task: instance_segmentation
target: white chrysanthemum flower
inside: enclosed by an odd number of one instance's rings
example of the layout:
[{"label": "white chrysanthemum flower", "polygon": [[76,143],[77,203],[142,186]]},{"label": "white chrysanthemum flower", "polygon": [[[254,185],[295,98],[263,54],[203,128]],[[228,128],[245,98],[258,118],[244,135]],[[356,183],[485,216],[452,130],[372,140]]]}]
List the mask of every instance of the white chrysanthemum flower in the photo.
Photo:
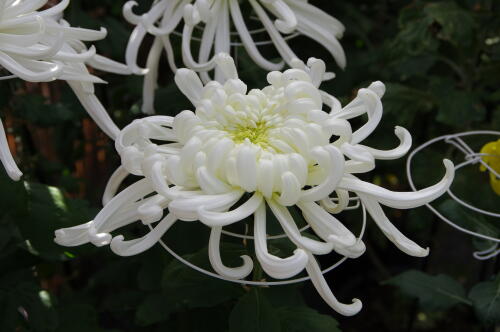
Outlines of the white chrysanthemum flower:
[{"label": "white chrysanthemum flower", "polygon": [[[68,247],[90,242],[98,246],[109,245],[115,253],[125,256],[137,254],[153,246],[176,221],[199,221],[211,228],[209,256],[213,269],[227,278],[240,279],[249,275],[254,265],[249,256],[243,256],[243,266],[235,268],[225,266],[220,258],[219,243],[223,227],[239,222],[253,215],[256,257],[268,276],[279,279],[289,278],[306,269],[320,295],[334,309],[344,315],[355,315],[361,308],[361,302],[355,298],[351,304],[340,303],[331,292],[314,257],[335,251],[342,255],[353,258],[361,256],[366,246],[333,215],[346,209],[351,193],[358,196],[381,230],[396,246],[409,255],[426,256],[429,252],[404,236],[386,217],[380,205],[404,209],[416,207],[432,201],[447,190],[454,176],[453,164],[445,159],[446,175],[438,184],[416,192],[393,192],[357,178],[355,174],[374,170],[376,159],[394,159],[403,156],[410,149],[411,137],[407,130],[397,126],[395,132],[401,143],[394,150],[382,151],[360,144],[377,127],[382,115],[381,97],[386,89],[380,81],[358,91],[358,96],[343,109],[336,98],[318,89],[326,66],[321,60],[310,59],[307,67],[298,60],[292,62],[295,68],[280,72],[269,72],[267,79],[270,85],[262,89],[247,90],[247,86],[239,79],[232,57],[220,53],[215,60],[227,79],[223,84],[213,81],[204,86],[194,70],[179,69],[176,76],[177,85],[195,106],[195,112],[184,111],[175,117],[155,116],[137,120],[122,130],[115,144],[123,164],[110,180],[104,199],[105,206],[94,220],[79,226],[56,231],[55,242]],[[280,258],[268,252],[266,232],[266,205],[273,212],[289,239],[298,247],[290,258]],[[122,235],[113,236],[109,233],[138,220],[148,225],[157,225],[142,238],[126,241]],[[315,240],[302,235],[287,207],[297,206],[320,240]],[[113,197],[122,181],[129,174],[144,177]],[[366,114],[369,120],[357,130],[353,130],[348,120]]]},{"label": "white chrysanthemum flower", "polygon": [[[87,48],[82,41],[95,41],[104,38],[107,33],[104,28],[99,31],[70,27],[68,23],[61,18],[64,10],[69,4],[69,0],[63,0],[51,8],[40,10],[48,0],[6,0],[0,2],[0,65],[17,77],[30,82],[48,82],[58,79],[67,81],[88,113],[104,132],[113,139],[118,135],[119,130],[95,95],[93,83],[105,83],[101,79],[89,73],[86,65],[108,72],[123,74],[131,74],[127,66],[98,55],[94,46]],[[18,180],[22,174],[16,165],[8,149],[3,126],[0,122],[0,159],[11,178]]]},{"label": "white chrysanthemum flower", "polygon": [[[135,74],[146,74],[143,95],[143,111],[148,114],[154,113],[154,93],[157,83],[159,59],[165,49],[171,69],[176,72],[174,54],[169,37],[183,20],[182,43],[182,57],[185,66],[200,73],[203,81],[207,83],[210,79],[207,73],[215,67],[215,54],[222,52],[229,54],[232,42],[231,37],[231,27],[233,26],[241,44],[255,63],[268,71],[281,70],[285,62],[289,64],[297,57],[286,41],[296,34],[302,34],[316,41],[329,51],[339,66],[344,68],[346,61],[344,52],[338,40],[343,35],[344,27],[338,20],[303,0],[249,0],[247,10],[252,10],[263,29],[249,30],[241,10],[241,0],[159,0],[154,3],[149,12],[140,16],[133,13],[132,9],[137,4],[134,0],[127,2],[123,9],[124,16],[128,21],[136,26],[130,38],[126,53],[126,61]],[[284,61],[275,63],[265,58],[258,49],[259,41],[254,41],[253,33],[267,32],[270,40]],[[155,36],[154,42],[149,52],[146,69],[140,68],[137,64],[138,51],[147,33]],[[196,59],[193,55],[192,48],[193,31],[196,27],[203,30]],[[220,82],[223,77],[221,71],[215,68],[215,80]],[[329,73],[328,78],[334,77]]]}]

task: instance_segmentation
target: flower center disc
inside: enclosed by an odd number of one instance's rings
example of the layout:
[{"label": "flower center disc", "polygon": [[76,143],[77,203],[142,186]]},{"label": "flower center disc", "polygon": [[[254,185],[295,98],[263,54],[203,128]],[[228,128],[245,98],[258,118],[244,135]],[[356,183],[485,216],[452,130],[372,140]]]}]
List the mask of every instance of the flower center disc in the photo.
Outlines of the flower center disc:
[{"label": "flower center disc", "polygon": [[250,142],[263,148],[266,148],[268,144],[268,134],[267,132],[269,128],[266,124],[262,122],[258,122],[255,127],[247,127],[241,126],[237,128],[231,132],[231,137],[235,143],[243,143],[247,138]]}]

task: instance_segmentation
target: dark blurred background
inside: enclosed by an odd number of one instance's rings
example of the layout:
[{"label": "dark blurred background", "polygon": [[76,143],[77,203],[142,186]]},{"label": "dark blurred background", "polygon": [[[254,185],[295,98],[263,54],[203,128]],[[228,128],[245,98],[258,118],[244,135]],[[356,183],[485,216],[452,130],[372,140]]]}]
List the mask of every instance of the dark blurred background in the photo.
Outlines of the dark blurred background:
[{"label": "dark blurred background", "polygon": [[[356,317],[341,317],[324,304],[310,283],[268,288],[246,287],[211,279],[191,270],[175,260],[158,245],[141,255],[125,258],[113,255],[108,247],[98,248],[88,245],[76,248],[62,248],[53,243],[53,230],[86,222],[93,218],[101,206],[100,199],[107,179],[120,162],[112,144],[91,121],[64,82],[33,84],[13,80],[0,83],[1,115],[7,129],[10,147],[25,174],[24,182],[14,183],[0,173],[0,331],[70,331],[74,332],[123,331],[231,331],[288,332],[365,331],[500,331],[500,283],[498,258],[482,261],[475,260],[471,253],[491,247],[491,242],[474,240],[443,223],[424,207],[408,211],[386,209],[386,213],[400,230],[418,243],[431,249],[429,257],[423,259],[406,256],[393,246],[369,219],[365,240],[368,250],[361,258],[347,261],[326,276],[334,293],[344,302],[360,297],[365,307]],[[389,148],[398,144],[393,132],[394,125],[404,126],[412,133],[415,147],[436,136],[470,130],[500,130],[500,2],[493,0],[420,1],[311,1],[315,5],[344,22],[347,31],[341,42],[347,54],[348,64],[345,70],[339,69],[325,50],[307,38],[298,37],[290,41],[292,48],[304,59],[312,56],[325,59],[328,69],[337,73],[336,79],[323,83],[322,88],[346,103],[355,96],[357,90],[379,79],[387,85],[382,123],[366,144],[378,148]],[[73,0],[64,17],[73,25],[91,28],[107,27],[108,38],[95,44],[100,53],[122,62],[131,28],[121,16],[122,0]],[[142,77],[121,77],[97,73],[110,83],[96,87],[98,96],[121,128],[140,116]],[[452,189],[460,197],[482,208],[498,212],[499,199],[489,186],[488,175],[474,165],[460,170]],[[165,242],[188,259],[202,266],[208,266],[206,251],[209,230],[199,223],[178,224],[165,237]],[[416,185],[420,188],[436,182],[445,172],[441,160],[446,157],[457,163],[463,161],[463,156],[445,144],[436,144],[418,154],[412,165]],[[471,230],[498,237],[500,232],[499,221],[467,211],[446,196],[432,204],[458,224]],[[175,86],[172,75],[164,58],[155,108],[159,114],[173,115],[192,107]],[[362,178],[395,191],[410,190],[403,160],[378,162],[376,170]],[[241,76],[250,87],[263,87],[266,75],[239,49],[236,54]],[[252,244],[228,239],[223,246],[223,255],[234,261],[242,251],[253,252]],[[339,216],[352,230],[360,231],[361,213],[360,209]],[[480,136],[466,139],[476,151],[497,137]],[[286,241],[270,242],[272,252],[282,256],[292,249]],[[140,236],[148,230],[138,222],[124,231],[127,236]],[[327,267],[341,258],[333,254],[320,258],[321,266]],[[150,7],[151,0],[142,0],[136,12],[144,12]],[[151,40],[147,39],[140,54],[143,65]],[[275,56],[275,50],[271,46],[261,49],[269,57]],[[173,35],[174,48],[179,49],[181,39]],[[265,275],[256,273],[253,278],[260,279]]]}]

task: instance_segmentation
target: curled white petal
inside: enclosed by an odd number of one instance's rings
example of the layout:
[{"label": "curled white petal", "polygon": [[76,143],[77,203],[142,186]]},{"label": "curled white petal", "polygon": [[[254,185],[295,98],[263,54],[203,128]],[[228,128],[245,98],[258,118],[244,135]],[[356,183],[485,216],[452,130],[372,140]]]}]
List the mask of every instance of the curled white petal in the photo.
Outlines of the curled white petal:
[{"label": "curled white petal", "polygon": [[220,239],[221,235],[222,227],[212,227],[210,235],[208,250],[209,254],[209,259],[212,266],[216,272],[231,279],[242,279],[246,277],[250,274],[253,269],[253,263],[251,258],[247,255],[242,255],[243,265],[239,267],[234,268],[228,267],[224,265],[221,259],[220,252]]},{"label": "curled white petal", "polygon": [[303,249],[296,249],[291,257],[283,258],[278,257],[269,253],[267,247],[266,222],[266,214],[265,203],[262,203],[255,213],[254,224],[255,252],[258,259],[264,271],[273,278],[280,279],[285,279],[296,275],[304,269],[308,261],[308,257],[306,253]]},{"label": "curled white petal", "polygon": [[348,247],[354,245],[356,241],[355,237],[341,222],[314,202],[300,202],[296,205],[301,209],[306,220],[313,228],[319,236],[328,241],[343,247]]},{"label": "curled white petal", "polygon": [[315,254],[325,254],[330,253],[333,249],[333,244],[329,242],[323,242],[308,238],[309,237],[302,236],[289,211],[284,207],[271,200],[266,200],[269,206],[280,223],[283,229],[292,242],[300,248],[303,248]]},{"label": "curled white petal", "polygon": [[326,282],[320,269],[314,257],[309,253],[309,260],[306,268],[309,275],[313,284],[320,295],[326,303],[339,313],[346,316],[351,316],[357,314],[362,308],[362,302],[358,299],[354,298],[351,304],[346,304],[339,302],[333,294],[330,288]]},{"label": "curled white petal", "polygon": [[182,220],[188,221],[197,220],[198,218],[198,210],[200,206],[203,206],[211,211],[221,210],[226,209],[235,204],[240,199],[243,194],[243,191],[233,191],[228,193],[215,195],[196,195],[174,199],[169,205],[169,210]]},{"label": "curled white petal", "polygon": [[402,234],[389,220],[384,213],[379,203],[378,203],[373,199],[360,193],[360,197],[367,210],[370,214],[378,226],[390,241],[394,243],[399,249],[409,255],[419,257],[423,257],[427,256],[429,252],[428,248],[425,249],[419,246],[414,242]]},{"label": "curled white petal", "polygon": [[341,152],[335,146],[327,146],[319,150],[314,150],[312,151],[317,158],[319,166],[325,170],[327,175],[326,179],[320,184],[303,192],[301,198],[302,201],[317,201],[329,196],[334,191],[342,177],[344,166],[344,158]]},{"label": "curled white petal", "polygon": [[116,194],[119,188],[123,181],[129,174],[123,166],[119,166],[113,173],[107,183],[105,189],[102,200],[103,205],[106,205]]},{"label": "curled white petal", "polygon": [[207,209],[207,206],[203,205],[197,208],[197,213],[200,221],[205,224],[212,227],[219,226],[225,226],[244,219],[251,215],[256,211],[263,199],[261,193],[254,193],[252,197],[243,204],[237,208],[228,212],[221,212],[211,211]]},{"label": "curled white petal", "polygon": [[120,131],[107,112],[102,104],[95,95],[95,94],[87,92],[81,82],[71,81],[70,80],[69,84],[82,105],[92,118],[97,124],[110,138],[115,139],[118,135]]},{"label": "curled white petal", "polygon": [[132,256],[143,252],[149,249],[157,243],[161,238],[166,231],[174,224],[176,220],[175,216],[168,214],[164,219],[160,221],[158,225],[152,229],[149,233],[142,237],[137,239],[131,240],[126,241],[122,235],[115,236],[111,241],[110,246],[111,250],[116,254],[122,256]]},{"label": "curled white petal", "polygon": [[389,160],[401,158],[403,156],[410,150],[412,143],[412,139],[410,133],[406,129],[402,127],[396,126],[395,131],[396,136],[400,139],[400,145],[393,149],[384,151],[375,149],[367,146],[360,145],[371,154],[374,158],[384,160]]},{"label": "curled white petal", "polygon": [[453,180],[455,171],[453,163],[446,159],[443,162],[446,168],[446,173],[442,180],[432,186],[413,192],[393,192],[370,183],[362,181],[353,177],[343,178],[338,187],[358,193],[362,193],[366,196],[371,197],[382,204],[394,208],[405,209],[417,207],[428,203],[441,196],[449,187]]},{"label": "curled white petal", "polygon": [[274,63],[269,61],[264,58],[258,50],[252,37],[243,19],[238,0],[230,0],[230,9],[233,20],[234,25],[238,32],[244,46],[250,57],[261,67],[267,70],[281,70],[285,64],[282,62]]},{"label": "curled white petal", "polygon": [[175,81],[177,85],[183,94],[190,100],[193,105],[197,105],[199,100],[200,100],[203,87],[203,85],[197,74],[191,70],[185,69],[184,68],[178,70],[175,75]]},{"label": "curled white petal", "polygon": [[15,162],[9,149],[6,135],[2,121],[0,119],[0,159],[9,177],[15,181],[17,181],[21,178],[22,174]]}]

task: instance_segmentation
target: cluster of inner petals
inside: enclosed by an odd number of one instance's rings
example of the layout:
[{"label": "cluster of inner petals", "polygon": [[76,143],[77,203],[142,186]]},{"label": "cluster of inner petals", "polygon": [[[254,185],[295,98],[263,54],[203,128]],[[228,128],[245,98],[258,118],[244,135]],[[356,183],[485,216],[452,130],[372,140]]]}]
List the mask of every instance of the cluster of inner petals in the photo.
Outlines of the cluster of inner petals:
[{"label": "cluster of inner petals", "polygon": [[[278,194],[287,205],[294,205],[303,193],[302,188],[317,185],[330,173],[335,172],[335,165],[329,161],[329,154],[336,154],[335,148],[329,146],[332,131],[321,116],[314,116],[322,107],[321,95],[302,70],[292,69],[283,73],[273,72],[268,77],[270,85],[263,89],[247,91],[247,86],[239,79],[230,79],[223,85],[214,81],[205,86],[195,112],[185,111],[174,118],[173,129],[183,147],[178,158],[178,171],[173,171],[170,177],[175,184],[187,187],[208,182],[212,185],[201,186],[207,193],[218,193],[227,191],[232,187],[237,187],[247,192],[260,192],[266,199]],[[176,163],[169,163],[168,168],[175,167]],[[180,178],[174,175],[181,174]]]}]

